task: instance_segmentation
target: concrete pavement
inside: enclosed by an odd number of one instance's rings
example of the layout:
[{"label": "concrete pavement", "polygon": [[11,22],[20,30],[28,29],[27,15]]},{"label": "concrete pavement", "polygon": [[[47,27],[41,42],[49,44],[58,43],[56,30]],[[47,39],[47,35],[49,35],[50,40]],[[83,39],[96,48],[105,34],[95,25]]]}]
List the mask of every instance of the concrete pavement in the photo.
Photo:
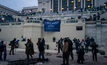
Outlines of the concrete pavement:
[{"label": "concrete pavement", "polygon": [[[40,65],[40,64],[42,65],[61,65],[63,61],[63,59],[61,58],[55,57],[58,56],[62,56],[62,53],[59,53],[57,56],[57,51],[55,50],[45,50],[45,58],[49,58],[50,60],[50,62],[46,63],[41,63],[43,64],[39,63],[41,64],[37,63],[39,64],[35,64],[33,65]],[[8,63],[8,61],[18,60],[22,59],[26,59],[25,49],[23,49],[17,48],[19,49],[15,49],[15,55],[9,55],[9,49],[7,49],[7,61],[0,61],[0,65],[7,65]],[[89,53],[85,53],[85,57],[84,55],[85,60],[84,64],[80,64],[83,65],[107,65],[107,58],[104,57],[98,53],[97,56],[98,54],[98,61],[97,62],[92,60],[92,54],[90,50]],[[81,65],[76,62],[77,60],[77,55],[75,50],[73,50],[74,57],[74,61],[73,59],[72,61],[70,56],[69,64],[72,65]],[[33,58],[38,58],[39,56],[38,52],[39,54],[39,51],[37,50],[34,51],[36,52],[33,56]],[[47,55],[47,53],[50,53],[50,55]]]}]

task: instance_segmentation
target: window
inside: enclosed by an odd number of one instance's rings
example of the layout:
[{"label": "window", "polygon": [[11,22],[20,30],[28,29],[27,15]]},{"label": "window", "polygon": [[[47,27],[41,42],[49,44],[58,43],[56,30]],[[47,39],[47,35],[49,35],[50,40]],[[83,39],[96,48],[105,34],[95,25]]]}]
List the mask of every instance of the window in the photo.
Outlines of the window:
[{"label": "window", "polygon": [[45,3],[43,3],[43,6],[45,6]]},{"label": "window", "polygon": [[76,26],[76,30],[83,30],[83,27],[81,26]]},{"label": "window", "polygon": [[89,1],[91,0],[86,0]]},{"label": "window", "polygon": [[77,1],[80,2],[80,0]]},{"label": "window", "polygon": [[74,3],[74,1],[71,1],[71,3]]}]

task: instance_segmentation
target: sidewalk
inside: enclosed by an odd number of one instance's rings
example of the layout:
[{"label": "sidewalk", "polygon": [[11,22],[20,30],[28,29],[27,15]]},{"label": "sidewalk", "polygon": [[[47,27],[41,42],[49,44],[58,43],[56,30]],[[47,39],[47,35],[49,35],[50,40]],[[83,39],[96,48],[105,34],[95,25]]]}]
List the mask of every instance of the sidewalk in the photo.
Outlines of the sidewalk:
[{"label": "sidewalk", "polygon": [[[98,53],[97,55],[98,57],[98,61],[96,62],[92,60],[92,53],[90,50],[89,53],[85,53],[84,58],[85,60],[84,64],[78,64],[77,61],[77,55],[75,50],[73,50],[74,60],[73,59],[72,61],[70,56],[69,65],[107,65],[107,58],[104,57]],[[46,63],[42,63],[42,65],[61,65],[63,61],[63,59],[61,58],[56,57],[58,56],[62,56],[62,53],[59,53],[57,56],[57,52],[59,51],[53,50],[45,50],[45,58],[49,58],[50,60],[50,62]],[[0,65],[7,65],[8,64],[8,60],[9,61],[17,60],[26,59],[25,49],[21,49],[19,48],[15,49],[15,55],[9,55],[9,50],[10,50],[8,47],[7,52],[7,61],[0,61]],[[39,51],[37,50],[34,51],[36,52],[33,56],[33,58],[38,58],[39,56],[38,52],[39,54]],[[47,53],[50,53],[50,55],[47,55]],[[33,64],[36,65],[38,64]],[[40,65],[39,63],[38,65]]]}]

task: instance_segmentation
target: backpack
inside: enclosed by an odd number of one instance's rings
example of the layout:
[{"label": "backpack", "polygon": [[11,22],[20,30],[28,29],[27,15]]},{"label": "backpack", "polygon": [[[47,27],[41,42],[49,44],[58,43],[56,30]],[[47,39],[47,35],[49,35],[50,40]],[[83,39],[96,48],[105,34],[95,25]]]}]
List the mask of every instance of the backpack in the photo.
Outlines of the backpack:
[{"label": "backpack", "polygon": [[9,46],[13,44],[13,41],[10,41]]},{"label": "backpack", "polygon": [[72,51],[73,50],[72,46],[73,44],[71,40],[69,40],[69,42],[68,51]]}]

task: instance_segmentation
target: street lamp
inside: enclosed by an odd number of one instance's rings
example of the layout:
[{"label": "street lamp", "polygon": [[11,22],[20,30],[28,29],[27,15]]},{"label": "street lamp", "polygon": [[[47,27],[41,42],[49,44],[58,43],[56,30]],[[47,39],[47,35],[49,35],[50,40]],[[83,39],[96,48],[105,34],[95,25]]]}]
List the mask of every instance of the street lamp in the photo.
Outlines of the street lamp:
[{"label": "street lamp", "polygon": [[4,20],[4,18],[1,19]]},{"label": "street lamp", "polygon": [[39,10],[40,12],[42,11],[40,10]]},{"label": "street lamp", "polygon": [[76,10],[76,7],[75,8]]},{"label": "street lamp", "polygon": [[51,11],[53,10],[51,9],[50,9]]},{"label": "street lamp", "polygon": [[32,10],[28,11],[31,12],[31,11]]},{"label": "street lamp", "polygon": [[49,10],[52,12],[52,9]]},{"label": "street lamp", "polygon": [[22,11],[18,12],[21,13],[21,12]]},{"label": "street lamp", "polygon": [[64,8],[61,9],[64,10]]}]

